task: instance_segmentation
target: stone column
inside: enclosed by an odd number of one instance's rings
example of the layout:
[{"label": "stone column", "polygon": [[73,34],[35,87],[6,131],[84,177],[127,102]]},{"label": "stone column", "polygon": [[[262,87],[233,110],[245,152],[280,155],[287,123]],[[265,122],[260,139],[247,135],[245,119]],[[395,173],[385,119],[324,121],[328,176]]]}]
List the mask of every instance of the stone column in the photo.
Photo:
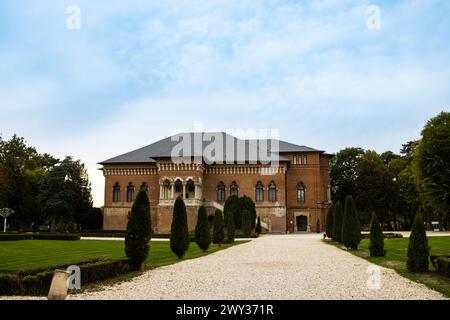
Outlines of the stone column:
[{"label": "stone column", "polygon": [[182,198],[183,200],[186,199],[186,183],[183,183],[182,188],[182,193],[183,191]]},{"label": "stone column", "polygon": [[175,182],[174,182],[170,184],[170,189],[171,187],[170,192],[170,199],[174,199],[174,198]]},{"label": "stone column", "polygon": [[164,193],[163,195],[164,189],[163,185],[160,185],[160,199],[163,199],[164,197]]}]

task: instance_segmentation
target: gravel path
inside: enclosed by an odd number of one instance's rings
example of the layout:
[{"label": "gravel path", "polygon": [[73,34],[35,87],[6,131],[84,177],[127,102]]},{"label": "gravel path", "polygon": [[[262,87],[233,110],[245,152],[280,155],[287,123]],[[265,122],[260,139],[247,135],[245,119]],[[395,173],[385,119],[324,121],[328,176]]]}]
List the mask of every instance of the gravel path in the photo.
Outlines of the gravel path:
[{"label": "gravel path", "polygon": [[320,239],[321,235],[311,234],[302,235],[277,235],[263,236],[248,243],[239,245],[198,259],[188,260],[172,265],[151,270],[129,281],[106,287],[99,291],[93,291],[69,297],[73,299],[241,299],[444,299],[441,294],[404,278],[391,269],[381,268],[381,290],[367,289],[368,267],[374,265],[345,251],[323,243]]}]

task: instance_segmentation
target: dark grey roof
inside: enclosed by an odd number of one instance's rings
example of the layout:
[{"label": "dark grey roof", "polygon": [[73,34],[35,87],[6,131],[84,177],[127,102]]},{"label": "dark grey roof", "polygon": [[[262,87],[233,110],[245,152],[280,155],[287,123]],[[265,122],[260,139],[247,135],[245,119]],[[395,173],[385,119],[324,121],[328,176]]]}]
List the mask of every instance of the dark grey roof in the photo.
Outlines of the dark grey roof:
[{"label": "dark grey roof", "polygon": [[[155,158],[170,158],[175,147],[186,138],[190,139],[190,151],[187,144],[184,145],[188,148],[182,156],[187,157],[200,157],[205,154],[209,154],[208,144],[210,145],[218,139],[222,139],[223,153],[223,157],[212,154],[222,161],[243,161],[247,162],[258,161],[262,159],[259,152],[261,148],[267,148],[266,156],[270,156],[272,152],[272,147],[274,140],[267,139],[255,140],[242,140],[222,132],[206,132],[204,133],[182,133],[166,138],[144,147],[101,162],[99,164],[107,164],[156,163]],[[279,143],[279,153],[294,152],[323,152],[312,148],[297,145],[283,141],[277,140]],[[282,161],[289,161],[288,159],[280,155],[273,149],[273,158]],[[233,146],[234,152],[226,152],[227,148]],[[238,151],[244,148],[244,152],[240,157]],[[212,139],[209,141],[203,141],[205,137]],[[193,141],[198,141],[199,145],[195,146]],[[205,161],[213,162],[212,159],[205,159]],[[200,139],[195,139],[195,135],[199,135]]]}]

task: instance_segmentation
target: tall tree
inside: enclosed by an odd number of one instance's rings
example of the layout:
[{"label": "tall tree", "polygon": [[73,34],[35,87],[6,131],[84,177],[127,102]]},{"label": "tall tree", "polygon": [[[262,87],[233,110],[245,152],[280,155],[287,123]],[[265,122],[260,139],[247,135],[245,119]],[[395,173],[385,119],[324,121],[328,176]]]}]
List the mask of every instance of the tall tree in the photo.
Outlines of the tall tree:
[{"label": "tall tree", "polygon": [[229,213],[227,219],[226,218],[227,234],[227,240],[229,243],[233,243],[235,239],[235,230],[234,215],[231,213]]},{"label": "tall tree", "polygon": [[125,248],[126,256],[130,259],[131,263],[136,270],[144,271],[145,267],[145,262],[149,253],[149,246],[148,244],[151,238],[152,229],[151,222],[150,205],[147,193],[141,190],[138,194],[133,204],[129,217],[127,225],[127,230],[125,238]]},{"label": "tall tree", "polygon": [[419,144],[417,151],[417,166],[419,170],[422,187],[421,189],[426,199],[438,215],[442,222],[446,219],[450,211],[450,117],[450,112],[442,112],[437,116],[428,121],[422,132],[422,139]]},{"label": "tall tree", "polygon": [[328,210],[326,221],[326,235],[328,238],[332,238],[333,230],[333,225],[334,211],[334,207],[332,204]]},{"label": "tall tree", "polygon": [[197,222],[195,230],[195,240],[200,249],[202,249],[204,253],[205,252],[207,251],[211,243],[211,234],[210,232],[208,220],[206,208],[204,206],[200,206],[199,210],[198,211],[198,215]]},{"label": "tall tree", "polygon": [[360,161],[364,154],[364,150],[360,148],[346,148],[337,153],[335,157],[331,160],[331,174],[332,196],[333,202],[341,201],[345,201],[346,196],[349,195],[356,196],[355,182],[357,177],[357,168]]},{"label": "tall tree", "polygon": [[334,241],[342,242],[342,234],[343,214],[343,209],[342,204],[339,200],[334,206],[333,228],[332,236]]},{"label": "tall tree", "polygon": [[346,248],[350,248],[354,250],[357,250],[361,240],[361,229],[359,220],[355,204],[352,196],[348,196],[346,199],[344,213],[342,229],[342,242]]},{"label": "tall tree", "polygon": [[219,246],[223,243],[225,238],[224,223],[222,212],[221,210],[217,209],[215,212],[214,218],[213,237],[213,243],[218,244]]},{"label": "tall tree", "polygon": [[171,249],[178,258],[178,259],[182,259],[185,253],[189,247],[189,236],[188,229],[186,208],[183,200],[180,196],[175,201],[173,212],[173,217],[171,227],[170,243]]}]

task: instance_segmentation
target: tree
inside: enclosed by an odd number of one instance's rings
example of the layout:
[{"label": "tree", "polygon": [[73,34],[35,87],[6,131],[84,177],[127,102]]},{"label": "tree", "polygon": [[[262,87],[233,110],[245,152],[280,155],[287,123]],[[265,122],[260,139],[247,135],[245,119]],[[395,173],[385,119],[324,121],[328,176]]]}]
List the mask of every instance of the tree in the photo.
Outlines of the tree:
[{"label": "tree", "polygon": [[[251,198],[245,195],[241,197],[240,197],[238,201],[239,208],[240,214],[238,214],[235,218],[236,220],[240,216],[242,220],[242,214],[244,210],[248,210],[250,214],[251,229],[253,230],[255,228],[256,220],[256,208],[255,204]],[[235,219],[235,222],[236,228],[240,228],[242,226],[238,226]]]},{"label": "tree", "polygon": [[391,175],[380,156],[374,151],[367,151],[361,159],[357,167],[356,192],[356,203],[361,213],[361,218],[364,224],[369,223],[372,212],[376,212],[381,221],[387,223],[391,222],[392,204],[392,196],[395,192],[393,183],[394,177]]},{"label": "tree", "polygon": [[428,121],[422,132],[422,138],[417,149],[416,164],[419,170],[419,175],[422,186],[421,190],[425,197],[439,217],[442,223],[445,219],[450,211],[450,117],[450,112],[442,112],[437,116]]},{"label": "tree", "polygon": [[231,213],[229,213],[227,219],[226,218],[227,232],[227,240],[229,243],[233,243],[235,239],[235,230],[234,215]]},{"label": "tree", "polygon": [[328,210],[328,211],[326,219],[326,235],[328,238],[332,238],[333,230],[333,225],[334,211],[334,207],[332,204]]},{"label": "tree", "polygon": [[146,192],[140,190],[133,204],[129,217],[127,225],[127,230],[125,238],[125,248],[126,256],[130,258],[131,264],[136,270],[144,271],[145,267],[145,262],[149,253],[149,246],[148,244],[151,238],[152,228],[151,224],[150,205]]},{"label": "tree", "polygon": [[242,227],[241,229],[245,237],[250,237],[252,229],[251,224],[251,218],[250,213],[249,211],[245,209],[242,213]]},{"label": "tree", "polygon": [[223,243],[225,238],[224,223],[222,212],[221,210],[217,209],[215,212],[214,218],[213,237],[213,243],[217,244],[220,246],[222,242]]},{"label": "tree", "polygon": [[[233,196],[228,197],[224,205],[224,218],[225,224],[228,228],[228,218],[229,216],[233,216],[233,220],[235,224],[235,229],[240,227],[240,223],[241,219],[239,207],[239,199],[238,197],[233,195]],[[239,224],[235,221],[235,220],[239,220]]]},{"label": "tree", "polygon": [[173,212],[173,217],[171,227],[170,245],[173,252],[178,258],[178,259],[182,259],[189,246],[189,236],[188,229],[186,208],[183,199],[179,196],[175,201]]},{"label": "tree", "polygon": [[346,148],[337,153],[335,157],[331,160],[331,174],[332,196],[333,202],[341,201],[341,202],[345,201],[346,196],[349,195],[356,196],[355,181],[357,177],[357,173],[356,170],[360,160],[364,154],[364,150],[360,148]]},{"label": "tree", "polygon": [[352,196],[348,196],[346,199],[344,213],[342,229],[342,241],[345,247],[350,248],[357,251],[361,238],[361,229],[359,220],[355,204]]},{"label": "tree", "polygon": [[198,211],[198,215],[197,222],[195,230],[195,238],[197,245],[204,251],[202,252],[206,252],[209,247],[211,243],[211,235],[208,222],[208,218],[206,209],[204,206],[200,206],[199,210]]},{"label": "tree", "polygon": [[373,257],[378,257],[383,256],[385,255],[384,244],[384,237],[382,229],[379,223],[375,211],[372,215],[370,233],[370,242],[369,246],[370,256]]},{"label": "tree", "polygon": [[82,223],[82,230],[102,230],[103,222],[103,212],[101,208],[91,208],[88,212],[88,213]]},{"label": "tree", "polygon": [[333,227],[332,236],[334,241],[342,242],[342,232],[343,214],[343,210],[342,205],[340,201],[338,201],[335,205],[333,221]]},{"label": "tree", "polygon": [[255,227],[255,231],[257,234],[261,234],[262,230],[261,221],[260,217],[258,215],[257,222]]},{"label": "tree", "polygon": [[419,273],[428,271],[429,261],[428,262],[430,248],[428,246],[428,241],[424,224],[423,217],[422,213],[419,211],[416,215],[414,221],[411,232],[408,245],[407,258],[407,268],[409,272]]}]

